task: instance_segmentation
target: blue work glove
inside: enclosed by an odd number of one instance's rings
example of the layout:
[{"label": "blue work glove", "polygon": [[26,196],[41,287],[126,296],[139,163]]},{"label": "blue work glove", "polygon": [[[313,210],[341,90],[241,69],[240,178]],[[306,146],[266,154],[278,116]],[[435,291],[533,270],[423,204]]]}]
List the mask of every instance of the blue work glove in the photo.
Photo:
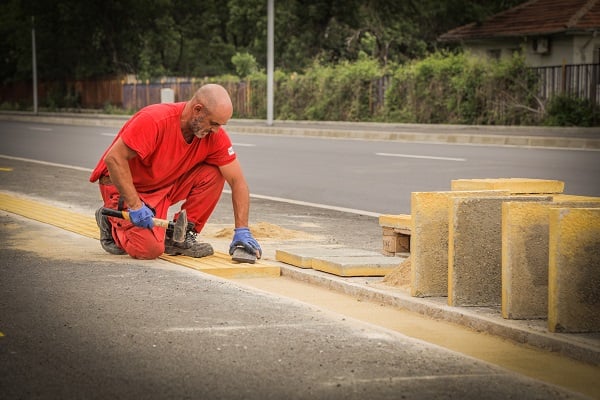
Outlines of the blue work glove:
[{"label": "blue work glove", "polygon": [[153,219],[154,215],[153,211],[149,208],[146,204],[142,203],[142,207],[136,210],[128,209],[129,213],[130,221],[135,225],[139,227],[145,228],[152,229],[154,225]]},{"label": "blue work glove", "polygon": [[234,237],[229,249],[229,254],[232,255],[236,247],[243,246],[246,251],[251,254],[257,254],[257,258],[261,258],[262,254],[262,250],[259,244],[253,237],[250,231],[246,226],[242,228],[235,228]]}]

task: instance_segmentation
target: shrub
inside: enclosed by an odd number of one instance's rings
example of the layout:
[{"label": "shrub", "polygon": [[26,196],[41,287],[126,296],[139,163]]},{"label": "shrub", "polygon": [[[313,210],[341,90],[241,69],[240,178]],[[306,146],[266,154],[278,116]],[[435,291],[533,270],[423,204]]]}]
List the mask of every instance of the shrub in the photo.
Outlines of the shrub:
[{"label": "shrub", "polygon": [[585,127],[596,126],[600,121],[600,106],[594,104],[588,99],[582,99],[567,95],[559,95],[551,98],[546,109],[546,115],[544,121],[544,125],[559,126],[581,126]]}]

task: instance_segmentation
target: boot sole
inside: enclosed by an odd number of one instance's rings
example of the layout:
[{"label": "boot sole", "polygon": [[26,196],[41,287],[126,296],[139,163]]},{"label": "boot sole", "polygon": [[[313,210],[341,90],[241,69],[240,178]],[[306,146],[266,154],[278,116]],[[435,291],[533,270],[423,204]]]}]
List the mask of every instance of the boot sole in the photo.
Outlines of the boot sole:
[{"label": "boot sole", "polygon": [[165,253],[172,256],[182,255],[191,257],[196,258],[200,258],[212,255],[215,253],[211,245],[207,243],[201,244],[196,244],[196,250],[188,249],[182,249],[175,246],[165,246]]}]

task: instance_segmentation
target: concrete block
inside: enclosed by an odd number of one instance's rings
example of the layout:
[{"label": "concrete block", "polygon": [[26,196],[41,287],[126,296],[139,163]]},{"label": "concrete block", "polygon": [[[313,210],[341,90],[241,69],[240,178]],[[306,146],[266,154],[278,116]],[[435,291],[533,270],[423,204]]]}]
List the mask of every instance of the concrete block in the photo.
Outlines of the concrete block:
[{"label": "concrete block", "polygon": [[509,195],[509,191],[442,191],[440,192],[412,192],[411,198],[412,233],[410,246],[411,258],[411,295],[417,297],[446,297],[448,292],[448,233],[449,199],[456,197],[486,197],[504,195]]},{"label": "concrete block", "polygon": [[316,270],[333,274],[344,277],[371,276],[385,276],[401,265],[405,258],[397,257],[392,258],[381,255],[376,256],[360,257],[322,257],[314,258],[312,262],[312,268]]},{"label": "concrete block", "polygon": [[550,210],[549,256],[548,329],[552,332],[600,332],[600,209],[594,208],[558,208]]},{"label": "concrete block", "polygon": [[501,304],[502,238],[502,203],[506,201],[548,201],[552,198],[548,196],[490,196],[485,198],[457,197],[450,199],[449,224],[448,275],[448,304],[452,306],[495,306]]},{"label": "concrete block", "polygon": [[[596,208],[600,207],[600,197],[579,197],[580,201],[572,201],[578,196],[553,197],[553,202],[505,202],[502,206],[502,317],[509,319],[546,319],[548,315],[548,271],[549,249],[549,216],[551,207],[589,207]],[[570,201],[556,201],[567,199]]]},{"label": "concrete block", "polygon": [[451,190],[506,190],[513,194],[539,194],[562,193],[564,190],[564,182],[556,180],[533,179],[527,178],[499,178],[495,179],[459,179],[451,181]]},{"label": "concrete block", "polygon": [[412,227],[412,216],[407,214],[403,214],[391,215],[388,214],[384,215],[379,215],[379,225],[382,227],[387,227],[405,231],[410,234]]},{"label": "concrete block", "polygon": [[313,259],[320,256],[337,257],[357,257],[374,256],[379,257],[380,253],[373,251],[340,247],[332,248],[322,248],[313,247],[309,248],[301,248],[277,249],[275,255],[275,260],[304,269],[308,269],[312,268]]}]

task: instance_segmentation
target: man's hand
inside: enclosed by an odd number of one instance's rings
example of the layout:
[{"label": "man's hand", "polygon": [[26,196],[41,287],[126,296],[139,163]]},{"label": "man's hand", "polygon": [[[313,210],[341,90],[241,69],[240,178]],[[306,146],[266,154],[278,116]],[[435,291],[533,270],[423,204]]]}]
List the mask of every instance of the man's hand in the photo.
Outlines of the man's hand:
[{"label": "man's hand", "polygon": [[232,243],[230,244],[229,254],[232,255],[234,251],[237,246],[243,246],[246,251],[251,254],[256,254],[257,258],[261,258],[262,254],[262,250],[259,244],[253,237],[250,231],[246,226],[241,228],[235,228],[235,231]]},{"label": "man's hand", "polygon": [[152,229],[154,225],[153,219],[154,215],[153,211],[149,208],[146,204],[142,203],[142,206],[138,209],[135,210],[129,209],[129,213],[130,221],[135,225],[143,228]]}]

